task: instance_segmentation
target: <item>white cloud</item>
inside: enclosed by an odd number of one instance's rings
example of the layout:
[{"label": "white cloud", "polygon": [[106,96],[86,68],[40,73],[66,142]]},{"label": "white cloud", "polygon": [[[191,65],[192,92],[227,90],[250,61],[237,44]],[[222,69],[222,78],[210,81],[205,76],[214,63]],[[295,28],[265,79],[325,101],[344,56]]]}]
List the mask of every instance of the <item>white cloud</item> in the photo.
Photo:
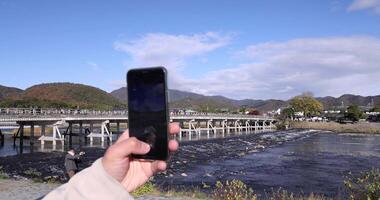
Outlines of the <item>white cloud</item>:
[{"label": "white cloud", "polygon": [[172,35],[160,33],[155,33],[147,34],[140,39],[126,42],[115,42],[115,47],[116,49],[127,53],[131,55],[133,60],[133,64],[137,66],[165,65],[171,68],[175,68],[183,66],[185,63],[185,59],[190,57],[200,55],[209,52],[226,45],[229,41],[230,37],[213,32],[208,32],[204,34],[184,35]]},{"label": "white cloud", "polygon": [[306,91],[311,91],[317,96],[324,96],[329,95],[336,96],[346,93],[366,95],[380,94],[380,86],[379,82],[380,72],[380,38],[364,36],[298,39],[281,42],[269,42],[250,45],[237,54],[240,59],[233,68],[223,68],[205,73],[201,78],[191,79],[180,70],[187,66],[186,61],[191,57],[201,55],[205,57],[207,53],[224,46],[228,43],[229,38],[215,33],[205,33],[207,34],[186,35],[148,34],[140,39],[129,42],[117,42],[114,47],[131,55],[134,64],[144,66],[161,64],[167,66],[170,72],[169,82],[171,88],[211,95],[222,95],[237,99],[250,98],[262,99],[275,98],[287,99]]},{"label": "white cloud", "polygon": [[184,67],[186,67],[186,60],[193,57],[202,55],[227,45],[230,39],[230,35],[224,35],[214,32],[208,32],[203,34],[183,35],[173,35],[161,33],[151,33],[145,35],[139,39],[130,41],[117,41],[114,45],[115,49],[126,53],[130,55],[132,59],[132,62],[128,62],[129,67],[165,66],[170,72],[169,84],[178,88],[184,83],[184,79],[186,79],[181,72]]},{"label": "white cloud", "polygon": [[197,87],[192,86],[192,88],[203,88],[207,85],[208,90],[204,93],[213,93],[222,94],[237,98],[281,98],[286,99],[305,91],[311,91],[318,96],[330,95],[335,96],[346,93],[351,93],[367,95],[380,94],[380,85],[379,81],[380,73],[380,39],[372,37],[336,37],[334,38],[320,38],[300,39],[283,42],[275,42],[263,43],[250,46],[240,53],[247,60],[245,64],[241,64],[234,68],[215,71],[207,75],[207,77],[194,83]]},{"label": "white cloud", "polygon": [[347,9],[349,11],[354,11],[368,9],[373,10],[375,13],[380,14],[380,0],[354,0],[349,6]]}]

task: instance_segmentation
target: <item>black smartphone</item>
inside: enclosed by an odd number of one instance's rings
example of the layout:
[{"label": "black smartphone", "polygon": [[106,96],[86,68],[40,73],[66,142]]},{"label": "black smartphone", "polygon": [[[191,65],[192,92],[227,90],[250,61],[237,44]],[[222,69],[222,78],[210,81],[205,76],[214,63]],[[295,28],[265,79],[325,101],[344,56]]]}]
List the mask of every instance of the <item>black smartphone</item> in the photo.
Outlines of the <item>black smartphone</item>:
[{"label": "black smartphone", "polygon": [[150,68],[146,68],[132,69],[128,71],[127,76],[128,109],[128,119],[129,133],[131,137],[135,137],[140,140],[150,145],[151,147],[150,151],[145,155],[131,155],[135,158],[154,160],[167,160],[169,153],[168,147],[169,129],[168,101],[167,92],[167,70],[163,67],[154,67]]}]

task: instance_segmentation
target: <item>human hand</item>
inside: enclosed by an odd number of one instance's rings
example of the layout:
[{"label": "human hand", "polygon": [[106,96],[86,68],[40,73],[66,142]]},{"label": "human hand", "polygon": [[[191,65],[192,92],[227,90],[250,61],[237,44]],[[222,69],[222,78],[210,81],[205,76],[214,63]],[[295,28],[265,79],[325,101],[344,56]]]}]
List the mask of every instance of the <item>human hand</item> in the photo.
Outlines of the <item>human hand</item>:
[{"label": "human hand", "polygon": [[80,155],[84,155],[86,153],[82,151],[78,154]]},{"label": "human hand", "polygon": [[[143,155],[149,152],[150,148],[148,144],[138,140],[134,137],[129,137],[129,133],[127,129],[117,141],[114,145],[110,146],[102,159],[102,163],[105,170],[110,175],[122,184],[126,188],[128,192],[132,192],[140,186],[147,182],[151,176],[158,172],[166,170],[167,165],[165,161],[153,161],[134,159],[131,156],[131,154],[136,154]],[[169,128],[169,132],[173,135],[177,134],[180,130],[178,123],[170,123]],[[170,151],[176,151],[179,145],[177,141],[173,140],[170,140],[168,146]]]}]

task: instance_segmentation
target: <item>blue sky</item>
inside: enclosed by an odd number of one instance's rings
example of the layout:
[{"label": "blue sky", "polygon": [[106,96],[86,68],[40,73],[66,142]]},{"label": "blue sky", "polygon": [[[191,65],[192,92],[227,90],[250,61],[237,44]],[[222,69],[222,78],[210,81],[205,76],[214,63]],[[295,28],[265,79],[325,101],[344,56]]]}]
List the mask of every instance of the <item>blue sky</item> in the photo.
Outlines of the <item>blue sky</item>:
[{"label": "blue sky", "polygon": [[221,95],[238,99],[248,98],[263,99],[273,98],[286,99],[306,91],[312,92],[317,96],[338,96],[345,93],[351,93],[365,95],[380,95],[380,85],[378,80],[380,76],[380,0],[278,1],[220,1],[111,1],[66,1],[36,0],[32,1],[0,0],[0,85],[12,86],[24,89],[38,83],[53,82],[71,82],[87,84],[98,87],[109,92],[125,85],[125,73],[130,68],[163,65],[169,69],[169,86],[173,88],[210,95]]}]

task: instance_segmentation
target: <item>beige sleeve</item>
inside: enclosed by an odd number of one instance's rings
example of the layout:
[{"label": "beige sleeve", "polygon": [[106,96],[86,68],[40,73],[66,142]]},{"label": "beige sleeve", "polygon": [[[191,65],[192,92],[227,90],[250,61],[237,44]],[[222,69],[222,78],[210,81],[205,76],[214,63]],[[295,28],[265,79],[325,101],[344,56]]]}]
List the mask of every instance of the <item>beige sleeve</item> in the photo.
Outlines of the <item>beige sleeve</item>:
[{"label": "beige sleeve", "polygon": [[71,178],[69,182],[57,188],[46,195],[43,199],[49,200],[66,199],[70,200],[73,199],[114,199],[133,200],[133,198],[121,184],[107,173],[104,169],[101,160],[103,158],[99,158],[89,167],[83,170]]}]

